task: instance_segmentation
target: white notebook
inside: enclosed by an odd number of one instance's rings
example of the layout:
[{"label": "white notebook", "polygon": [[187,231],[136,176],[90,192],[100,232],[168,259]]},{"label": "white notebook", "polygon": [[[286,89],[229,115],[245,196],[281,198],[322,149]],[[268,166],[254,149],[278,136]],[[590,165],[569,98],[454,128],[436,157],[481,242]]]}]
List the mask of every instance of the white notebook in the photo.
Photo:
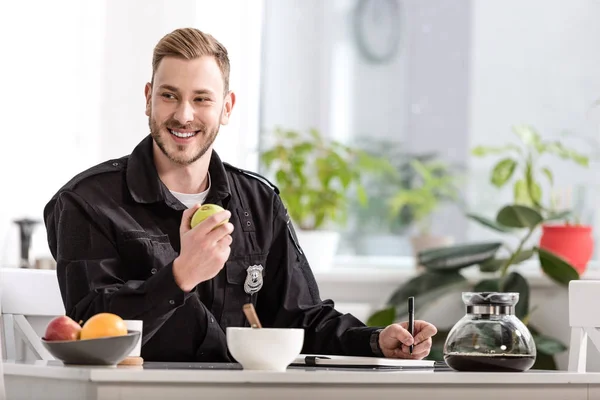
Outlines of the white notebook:
[{"label": "white notebook", "polygon": [[399,359],[372,357],[350,356],[328,355],[304,354],[300,354],[291,365],[316,366],[333,366],[356,367],[392,368],[434,368],[435,361],[431,360],[421,360]]}]

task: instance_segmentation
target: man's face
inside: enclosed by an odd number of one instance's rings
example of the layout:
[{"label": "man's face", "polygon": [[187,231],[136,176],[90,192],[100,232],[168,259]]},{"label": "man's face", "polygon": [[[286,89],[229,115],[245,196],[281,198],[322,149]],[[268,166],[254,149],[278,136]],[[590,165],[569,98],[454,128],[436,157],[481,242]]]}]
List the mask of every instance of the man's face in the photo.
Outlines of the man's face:
[{"label": "man's face", "polygon": [[224,81],[220,70],[214,58],[206,56],[191,60],[169,57],[163,58],[155,72],[153,84],[148,83],[145,88],[146,104],[146,114],[149,118],[149,124],[152,137],[163,154],[172,162],[181,165],[188,165],[199,159],[211,148],[222,124],[226,126],[235,100],[233,93],[224,94]]}]

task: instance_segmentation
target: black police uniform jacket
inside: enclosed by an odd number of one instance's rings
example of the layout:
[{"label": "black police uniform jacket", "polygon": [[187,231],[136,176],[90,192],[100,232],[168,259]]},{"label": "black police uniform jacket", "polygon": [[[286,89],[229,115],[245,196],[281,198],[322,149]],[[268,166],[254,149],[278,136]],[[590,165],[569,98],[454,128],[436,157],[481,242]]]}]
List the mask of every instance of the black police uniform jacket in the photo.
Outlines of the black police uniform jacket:
[{"label": "black police uniform jacket", "polygon": [[[153,162],[152,137],[148,136],[136,146],[131,155],[99,164],[76,176],[56,193],[43,209],[50,250],[57,263],[57,274],[66,314],[76,321],[85,320],[99,312],[111,312],[125,319],[143,319],[142,357],[149,361],[198,361],[227,362],[233,360],[227,350],[225,333],[227,327],[249,326],[243,313],[243,304],[253,302],[264,327],[293,327],[305,329],[304,353],[374,356],[372,342],[376,331],[349,314],[337,312],[331,300],[321,300],[315,279],[298,243],[286,210],[276,188],[262,177],[223,163],[213,150],[209,167],[211,186],[206,202],[220,205],[233,213],[230,221],[234,226],[230,257],[218,275],[186,293],[173,281],[172,264],[180,249],[179,227],[185,206],[178,201],[160,180]],[[244,289],[248,266],[262,265],[263,287],[255,294],[249,296]]]}]

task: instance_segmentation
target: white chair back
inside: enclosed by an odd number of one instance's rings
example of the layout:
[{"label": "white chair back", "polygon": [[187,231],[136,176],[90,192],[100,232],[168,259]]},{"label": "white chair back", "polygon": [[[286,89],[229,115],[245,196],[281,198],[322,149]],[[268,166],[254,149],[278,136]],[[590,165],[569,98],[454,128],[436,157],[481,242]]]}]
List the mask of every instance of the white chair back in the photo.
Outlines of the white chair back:
[{"label": "white chair back", "polygon": [[587,352],[588,337],[596,349],[600,352],[600,313],[594,312],[595,308],[600,302],[600,281],[586,280],[570,281],[569,288],[569,322],[571,329],[571,337],[569,351],[569,359],[568,370],[574,372],[586,372]]},{"label": "white chair back", "polygon": [[[2,354],[3,340],[3,335],[0,335],[0,400],[6,400],[7,396],[6,397],[6,392],[4,374],[3,358]],[[3,291],[1,287],[2,278],[3,278],[1,274],[0,277],[0,310],[2,307],[2,293]]]},{"label": "white chair back", "polygon": [[[0,337],[0,400],[6,400],[7,396],[6,397],[6,392],[4,374],[4,370],[2,352],[2,337]],[[1,307],[1,302],[0,305]]]},{"label": "white chair back", "polygon": [[25,317],[52,317],[65,314],[55,270],[42,270],[11,268],[1,268],[0,275],[0,299],[6,354],[6,358],[16,360],[17,339],[22,339],[36,357],[42,360],[53,360],[54,358],[42,345],[39,336]]}]

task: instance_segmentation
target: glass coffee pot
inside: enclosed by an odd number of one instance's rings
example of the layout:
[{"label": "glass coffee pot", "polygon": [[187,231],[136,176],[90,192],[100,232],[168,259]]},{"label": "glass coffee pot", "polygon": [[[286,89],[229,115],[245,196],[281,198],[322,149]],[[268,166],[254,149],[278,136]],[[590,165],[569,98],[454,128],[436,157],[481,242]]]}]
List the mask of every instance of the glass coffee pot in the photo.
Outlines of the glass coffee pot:
[{"label": "glass coffee pot", "polygon": [[487,292],[464,292],[461,297],[466,306],[466,315],[459,320],[450,331],[444,346],[444,358],[449,367],[458,371],[519,372],[529,370],[533,365],[536,358],[536,348],[532,335],[526,326],[514,314],[515,307],[519,299],[519,293]]}]

